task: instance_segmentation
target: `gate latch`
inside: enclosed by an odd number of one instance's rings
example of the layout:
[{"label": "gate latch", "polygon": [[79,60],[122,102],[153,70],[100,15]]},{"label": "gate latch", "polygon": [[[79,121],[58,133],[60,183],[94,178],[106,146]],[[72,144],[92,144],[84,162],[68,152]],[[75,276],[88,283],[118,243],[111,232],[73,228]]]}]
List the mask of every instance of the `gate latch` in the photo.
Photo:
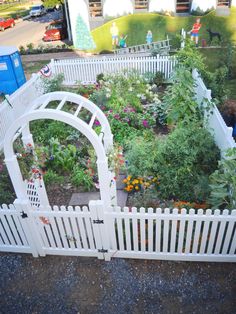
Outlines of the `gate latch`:
[{"label": "gate latch", "polygon": [[104,220],[93,220],[93,224],[104,224]]},{"label": "gate latch", "polygon": [[21,217],[24,219],[28,217],[28,216],[23,210],[21,213]]},{"label": "gate latch", "polygon": [[98,252],[101,253],[108,253],[108,250],[106,249],[98,249]]}]

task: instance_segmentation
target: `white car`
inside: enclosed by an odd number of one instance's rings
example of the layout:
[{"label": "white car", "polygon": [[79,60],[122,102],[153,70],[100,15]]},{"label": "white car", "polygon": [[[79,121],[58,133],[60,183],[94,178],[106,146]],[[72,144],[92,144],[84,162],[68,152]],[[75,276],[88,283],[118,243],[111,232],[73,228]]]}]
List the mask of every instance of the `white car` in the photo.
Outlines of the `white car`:
[{"label": "white car", "polygon": [[33,6],[31,9],[30,14],[31,17],[40,16],[46,14],[46,10],[43,5],[35,5],[37,6]]}]

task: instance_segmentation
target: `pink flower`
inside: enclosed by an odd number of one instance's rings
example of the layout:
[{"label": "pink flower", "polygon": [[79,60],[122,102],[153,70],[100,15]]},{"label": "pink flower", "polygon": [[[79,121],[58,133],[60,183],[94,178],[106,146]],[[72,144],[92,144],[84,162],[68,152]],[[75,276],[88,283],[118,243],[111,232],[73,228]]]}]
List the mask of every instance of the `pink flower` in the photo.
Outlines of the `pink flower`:
[{"label": "pink flower", "polygon": [[97,120],[96,119],[94,123],[96,126],[100,126],[100,122]]},{"label": "pink flower", "polygon": [[144,127],[148,128],[149,126],[149,125],[147,120],[143,120],[142,123]]},{"label": "pink flower", "polygon": [[114,117],[115,119],[119,120],[120,119],[120,115],[119,114],[115,114]]}]

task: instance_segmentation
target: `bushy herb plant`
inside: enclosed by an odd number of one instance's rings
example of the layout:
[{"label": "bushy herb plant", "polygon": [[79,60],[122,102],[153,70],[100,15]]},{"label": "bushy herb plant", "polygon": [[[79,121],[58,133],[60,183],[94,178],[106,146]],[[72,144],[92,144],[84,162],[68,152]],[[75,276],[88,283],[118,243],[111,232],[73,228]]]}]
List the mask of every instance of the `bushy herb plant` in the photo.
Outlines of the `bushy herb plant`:
[{"label": "bushy herb plant", "polygon": [[209,175],[216,169],[219,156],[219,150],[216,146],[212,137],[208,131],[204,128],[195,123],[190,123],[185,126],[183,124],[178,127],[167,137],[161,140],[160,141],[156,150],[156,153],[154,165],[154,170],[160,179],[160,196],[165,199],[176,199],[188,201],[201,201],[207,199],[209,190],[208,179]]},{"label": "bushy herb plant", "polygon": [[210,186],[211,190],[209,199],[208,200],[212,207],[213,208],[219,208],[236,209],[236,170],[235,172],[236,166],[236,148],[232,148],[234,149],[229,149],[226,155],[226,159],[219,160],[218,168],[210,177]]}]

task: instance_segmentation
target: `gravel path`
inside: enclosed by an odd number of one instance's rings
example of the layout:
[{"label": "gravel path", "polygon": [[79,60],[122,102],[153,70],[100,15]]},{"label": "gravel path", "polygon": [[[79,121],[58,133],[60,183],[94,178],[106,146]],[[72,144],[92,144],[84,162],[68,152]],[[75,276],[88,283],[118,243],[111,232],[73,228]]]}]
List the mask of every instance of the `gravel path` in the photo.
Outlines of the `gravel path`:
[{"label": "gravel path", "polygon": [[98,314],[135,313],[162,313],[166,314],[179,313],[236,313],[236,264],[223,263],[204,263],[157,261],[114,259],[110,262],[101,261],[93,258],[49,256],[38,258],[34,258],[29,255],[20,254],[0,253],[0,314],[26,314],[30,313],[75,314],[94,313]]}]

